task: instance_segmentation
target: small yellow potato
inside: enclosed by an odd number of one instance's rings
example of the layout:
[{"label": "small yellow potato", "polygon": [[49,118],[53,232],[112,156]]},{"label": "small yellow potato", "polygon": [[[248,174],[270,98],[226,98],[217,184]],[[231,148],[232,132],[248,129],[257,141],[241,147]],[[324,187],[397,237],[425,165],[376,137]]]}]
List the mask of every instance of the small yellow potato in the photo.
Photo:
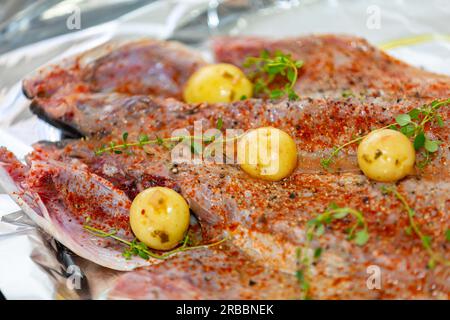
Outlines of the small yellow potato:
[{"label": "small yellow potato", "polygon": [[415,151],[412,143],[405,135],[400,132],[390,129],[379,129],[371,132],[363,139],[358,147],[357,154],[358,163],[360,168],[367,177],[374,180],[384,182],[393,182],[401,179],[412,172],[415,164]]},{"label": "small yellow potato", "polygon": [[145,190],[138,194],[132,203],[130,210],[130,224],[133,232],[137,238],[151,248],[158,250],[168,250],[174,248],[184,237],[189,226],[190,217],[189,206],[183,197],[172,189],[161,187],[153,187]]},{"label": "small yellow potato", "polygon": [[285,132],[273,127],[264,127],[252,130],[243,135],[238,141],[237,154],[237,160],[243,170],[253,177],[271,181],[278,181],[290,175],[297,166],[297,149],[294,140]]},{"label": "small yellow potato", "polygon": [[251,98],[253,91],[253,86],[251,82],[239,68],[230,64],[220,63],[222,64],[214,64],[203,67],[196,71],[189,79],[184,89],[184,100],[188,103],[208,102],[209,103],[232,102],[240,100],[242,97]]}]

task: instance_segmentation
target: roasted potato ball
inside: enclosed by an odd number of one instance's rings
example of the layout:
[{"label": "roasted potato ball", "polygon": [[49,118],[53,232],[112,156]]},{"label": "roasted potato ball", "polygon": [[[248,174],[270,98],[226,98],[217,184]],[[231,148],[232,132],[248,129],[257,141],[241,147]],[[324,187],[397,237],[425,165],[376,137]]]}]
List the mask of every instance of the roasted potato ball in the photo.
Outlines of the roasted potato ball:
[{"label": "roasted potato ball", "polygon": [[191,103],[208,102],[208,103],[231,102],[238,101],[243,97],[252,98],[253,86],[250,81],[240,69],[233,65],[221,63],[222,64],[214,64],[203,67],[196,71],[189,79],[184,89],[183,95],[186,102]]},{"label": "roasted potato ball", "polygon": [[132,203],[130,210],[130,222],[132,230],[137,238],[151,248],[158,250],[168,250],[174,248],[184,237],[189,226],[190,217],[189,206],[183,197],[172,189],[161,187],[153,187],[145,190],[138,194]]},{"label": "roasted potato ball", "polygon": [[413,171],[415,160],[415,151],[412,143],[405,135],[400,132],[390,129],[382,129],[373,131],[364,138],[358,147],[357,154],[358,163],[360,168],[367,177],[374,180],[384,182],[393,182],[401,179]]},{"label": "roasted potato ball", "polygon": [[243,170],[251,176],[257,178],[273,181],[278,181],[290,175],[297,165],[297,149],[294,140],[285,132],[273,127],[262,127],[248,132],[241,137],[238,142],[237,153],[238,162]]}]

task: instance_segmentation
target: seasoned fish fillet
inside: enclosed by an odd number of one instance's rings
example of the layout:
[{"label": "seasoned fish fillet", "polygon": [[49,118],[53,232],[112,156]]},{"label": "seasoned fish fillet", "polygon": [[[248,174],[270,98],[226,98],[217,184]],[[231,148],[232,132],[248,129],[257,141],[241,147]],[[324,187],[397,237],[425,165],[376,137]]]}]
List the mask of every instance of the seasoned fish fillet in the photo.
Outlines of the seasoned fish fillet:
[{"label": "seasoned fish fillet", "polygon": [[291,54],[293,58],[303,60],[305,65],[299,70],[299,75],[295,90],[298,94],[316,97],[340,97],[344,95],[424,99],[450,97],[450,77],[431,73],[409,65],[390,56],[370,44],[364,39],[352,36],[336,35],[312,35],[295,38],[288,38],[277,40],[253,37],[229,37],[217,38],[213,44],[216,61],[229,63],[242,66],[247,56],[258,56],[263,49],[272,52],[279,50],[287,54]]},{"label": "seasoned fish fillet", "polygon": [[[359,210],[363,213],[368,224],[370,239],[366,246],[360,247],[347,240],[345,231],[352,222],[351,218],[333,226],[313,245],[326,249],[320,260],[313,268],[315,297],[324,298],[444,298],[449,290],[449,267],[438,265],[432,270],[426,269],[429,256],[418,238],[406,234],[404,230],[408,225],[408,216],[401,203],[391,196],[382,193],[381,184],[368,180],[357,168],[352,148],[343,154],[331,173],[320,168],[319,159],[333,145],[347,140],[352,136],[389,123],[395,115],[408,107],[402,104],[389,108],[375,103],[368,105],[351,98],[346,101],[305,99],[297,102],[282,102],[274,104],[257,100],[236,103],[220,110],[221,105],[198,106],[195,111],[174,101],[180,112],[159,115],[168,121],[160,128],[161,137],[166,137],[172,125],[190,128],[194,120],[201,120],[205,129],[214,127],[218,114],[223,116],[225,128],[251,128],[267,125],[273,125],[288,132],[296,141],[300,155],[298,167],[291,176],[279,182],[271,182],[252,179],[235,165],[205,164],[196,165],[191,163],[178,164],[175,171],[169,150],[161,146],[150,147],[145,150],[135,149],[133,155],[93,154],[106,141],[90,140],[35,145],[36,151],[29,157],[29,161],[42,158],[69,163],[75,159],[86,165],[90,171],[108,180],[132,198],[144,188],[156,185],[168,186],[182,193],[199,220],[206,239],[218,239],[224,236],[232,236],[231,242],[257,263],[273,269],[293,274],[297,270],[296,249],[304,244],[306,223],[324,210],[332,202]],[[433,235],[433,247],[449,259],[445,233],[448,228],[449,195],[450,187],[447,165],[448,153],[448,125],[442,128],[429,128],[430,133],[444,142],[437,156],[427,168],[399,182],[396,186],[415,210],[416,216],[424,233]],[[366,288],[367,267],[373,265],[380,266],[385,280],[382,290],[373,291]],[[139,126],[134,129],[131,122],[126,128],[132,141],[143,128]],[[150,128],[157,123],[157,117],[147,117],[143,122]],[[447,125],[449,112],[446,107],[441,113]],[[118,133],[106,139],[121,139]],[[420,269],[421,277],[416,276]]]},{"label": "seasoned fish fillet", "polygon": [[148,261],[138,258],[127,260],[122,256],[122,247],[115,242],[96,237],[85,230],[83,226],[89,217],[89,224],[97,228],[108,230],[113,229],[117,231],[117,235],[129,241],[134,238],[128,222],[129,216],[130,199],[120,190],[116,188],[109,182],[89,172],[83,164],[74,162],[70,163],[63,163],[48,159],[42,160],[37,159],[27,165],[20,163],[13,155],[4,148],[0,148],[0,174],[2,185],[28,215],[42,228],[78,255],[106,267],[118,270],[128,270],[162,261],[154,259]]},{"label": "seasoned fish fillet", "polygon": [[273,271],[254,262],[236,248],[223,246],[223,248],[215,248],[192,251],[170,259],[161,265],[124,274],[118,278],[113,287],[108,291],[107,298],[112,299],[203,299],[225,300],[234,299],[296,299],[300,297],[300,289],[294,275]]},{"label": "seasoned fish fillet", "polygon": [[81,97],[93,95],[95,97],[113,93],[126,95],[143,94],[161,97],[170,97],[181,99],[184,84],[193,72],[206,63],[199,54],[178,43],[144,39],[126,43],[118,43],[106,44],[71,58],[66,59],[57,64],[53,64],[37,70],[23,81],[23,90],[26,96],[33,100],[32,108],[39,116],[44,117],[38,110],[50,108],[62,109],[65,105],[79,104],[76,98],[80,93]]}]

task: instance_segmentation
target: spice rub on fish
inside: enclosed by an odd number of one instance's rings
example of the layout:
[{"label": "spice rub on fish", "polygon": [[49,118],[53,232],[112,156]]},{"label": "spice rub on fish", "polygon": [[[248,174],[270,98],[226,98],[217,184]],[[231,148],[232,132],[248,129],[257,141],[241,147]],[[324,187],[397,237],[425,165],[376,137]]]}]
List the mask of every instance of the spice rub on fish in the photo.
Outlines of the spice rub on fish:
[{"label": "spice rub on fish", "polygon": [[[330,173],[320,168],[319,159],[333,145],[360,133],[389,123],[397,112],[404,112],[401,105],[390,109],[379,105],[359,105],[350,97],[346,103],[330,100],[283,102],[275,104],[253,100],[228,105],[228,113],[222,113],[225,128],[241,127],[245,129],[267,125],[273,125],[289,133],[297,143],[300,155],[305,151],[309,157],[306,161],[301,157],[297,168],[291,176],[279,182],[271,182],[253,179],[234,165],[180,163],[175,166],[171,160],[170,151],[161,146],[152,146],[145,150],[133,149],[133,154],[109,154],[95,155],[95,151],[105,142],[94,139],[70,142],[60,146],[45,144],[37,145],[33,157],[53,158],[63,162],[80,161],[98,175],[108,179],[131,196],[142,187],[142,177],[150,177],[149,183],[171,185],[184,195],[198,218],[206,238],[215,239],[228,235],[232,236],[231,242],[241,248],[253,261],[271,268],[292,273],[297,269],[296,249],[304,245],[307,222],[325,210],[331,202],[359,210],[364,214],[371,240],[361,247],[347,240],[346,230],[352,222],[351,218],[328,227],[326,234],[314,242],[325,250],[319,262],[311,268],[314,278],[314,296],[320,298],[444,298],[449,289],[449,268],[440,264],[431,270],[426,269],[430,256],[418,238],[407,234],[408,216],[402,204],[381,190],[382,185],[369,180],[357,170],[352,149],[340,156],[349,165],[339,171],[339,162]],[[439,153],[428,167],[396,184],[398,189],[414,209],[423,233],[433,235],[433,247],[448,259],[447,243],[445,238],[448,222],[450,182],[446,168],[448,159],[448,126],[429,128],[429,132],[444,141]],[[204,114],[200,105],[198,112],[189,112],[183,116],[174,114],[173,124],[190,127],[195,119],[204,121],[204,128],[214,127],[218,113]],[[384,282],[382,290],[373,291],[366,288],[367,273],[366,267],[377,264],[383,272]],[[135,139],[141,127],[134,129],[129,124],[129,140]],[[171,122],[167,122],[165,127],[161,127],[162,137],[169,132]],[[442,111],[443,120],[448,124],[449,109]],[[154,125],[148,120],[148,126]]]},{"label": "spice rub on fish", "polygon": [[161,97],[170,97],[181,99],[184,84],[193,72],[206,63],[200,55],[179,43],[145,39],[124,43],[109,43],[93,49],[79,55],[63,60],[58,64],[52,64],[37,70],[23,81],[23,90],[26,96],[32,100],[32,110],[39,116],[44,117],[46,112],[55,109],[59,110],[67,105],[80,104],[77,100],[79,93],[83,99],[90,94],[94,96],[115,93],[128,95],[143,94]]},{"label": "spice rub on fish", "polygon": [[[128,132],[130,141],[138,139],[139,134],[144,133],[151,137],[170,138],[177,130],[184,129],[190,134],[194,134],[194,126],[205,131],[216,126],[218,119],[222,119],[224,129],[235,129],[246,130],[266,126],[271,126],[283,129],[296,140],[300,158],[304,170],[320,171],[320,157],[330,153],[333,148],[375,129],[394,123],[397,114],[406,113],[418,105],[416,101],[407,99],[395,102],[381,98],[358,98],[352,97],[336,99],[322,99],[302,98],[296,101],[270,101],[254,99],[227,104],[203,104],[189,105],[173,99],[154,99],[144,96],[134,96],[121,99],[114,99],[115,103],[111,104],[110,112],[102,112],[102,106],[89,104],[73,113],[75,117],[65,123],[84,136],[92,138],[101,138],[103,143],[118,142],[124,132]],[[335,166],[335,170],[357,170],[354,146],[349,147],[350,157],[339,158]],[[438,140],[447,141],[449,133],[447,127],[439,128],[432,125],[430,133]],[[449,112],[448,108],[440,110],[446,118]],[[441,158],[443,154],[439,153],[437,158]]]},{"label": "spice rub on fish", "polygon": [[211,299],[216,300],[245,299],[295,299],[300,297],[300,288],[294,275],[275,271],[256,263],[234,246],[224,246],[220,248],[214,248],[192,251],[169,260],[162,264],[141,270],[127,273],[118,277],[113,286],[108,292],[107,299],[143,299],[154,300],[177,299]]},{"label": "spice rub on fish", "polygon": [[216,61],[233,64],[242,68],[247,57],[258,56],[264,49],[272,53],[279,50],[286,54],[291,54],[294,60],[300,59],[304,61],[303,67],[299,71],[297,83],[294,89],[299,95],[318,97],[338,97],[351,95],[362,96],[425,99],[445,98],[450,96],[450,77],[431,73],[409,65],[390,56],[359,37],[339,35],[313,35],[294,38],[286,38],[277,40],[254,37],[220,37],[215,39],[213,46]]},{"label": "spice rub on fish", "polygon": [[[184,120],[189,119],[191,126],[196,120],[208,119],[210,125],[220,117],[226,122],[226,128],[243,128],[269,121],[274,125],[283,121],[283,117],[294,118],[303,117],[304,122],[315,117],[328,118],[329,125],[333,125],[336,130],[345,131],[337,122],[345,116],[349,122],[346,126],[351,129],[352,124],[359,129],[363,124],[383,123],[387,118],[392,122],[392,117],[401,112],[406,112],[432,100],[420,101],[413,99],[391,99],[367,97],[355,97],[322,99],[302,98],[297,101],[269,101],[256,99],[232,103],[212,104],[186,104],[174,99],[163,99],[153,98],[143,95],[128,96],[116,94],[100,94],[98,95],[78,95],[75,103],[60,104],[61,107],[43,109],[38,112],[52,123],[57,123],[66,130],[84,137],[115,136],[118,130],[134,132],[138,127],[143,132],[150,133],[154,132],[160,135],[168,130],[174,130],[186,127]],[[316,129],[311,129],[308,133],[304,132],[306,140],[313,139],[324,140],[329,139],[314,133]],[[351,120],[352,108],[356,118]],[[298,128],[302,127],[302,123],[298,123]]]}]

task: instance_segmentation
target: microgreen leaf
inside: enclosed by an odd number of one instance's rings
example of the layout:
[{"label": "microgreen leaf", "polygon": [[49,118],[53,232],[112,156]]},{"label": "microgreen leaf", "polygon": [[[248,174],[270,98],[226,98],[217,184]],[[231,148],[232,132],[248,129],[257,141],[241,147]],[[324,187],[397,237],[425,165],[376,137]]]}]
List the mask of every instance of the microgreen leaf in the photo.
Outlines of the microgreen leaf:
[{"label": "microgreen leaf", "polygon": [[436,260],[432,258],[430,259],[429,260],[427,264],[427,267],[430,269],[434,269],[436,265]]},{"label": "microgreen leaf", "polygon": [[202,147],[201,143],[198,142],[194,140],[191,143],[191,151],[193,154],[197,154],[198,155],[202,153]]},{"label": "microgreen leaf", "polygon": [[331,163],[331,159],[321,159],[320,163],[323,168],[328,169],[329,169],[329,167]]},{"label": "microgreen leaf", "polygon": [[398,131],[398,127],[397,124],[392,124],[386,127],[389,129]]},{"label": "microgreen leaf", "polygon": [[216,128],[219,130],[221,130],[223,126],[223,121],[222,117],[219,117],[217,121]]},{"label": "microgreen leaf", "polygon": [[397,123],[401,126],[404,126],[411,122],[411,118],[410,115],[406,114],[399,114],[395,119]]},{"label": "microgreen leaf", "polygon": [[140,143],[144,143],[149,141],[149,139],[148,135],[144,134],[140,134],[138,138],[138,140]]},{"label": "microgreen leaf", "polygon": [[439,147],[439,146],[438,142],[433,140],[425,139],[424,147],[427,151],[432,153],[437,151]]},{"label": "microgreen leaf", "polygon": [[331,210],[335,210],[340,208],[339,205],[334,202],[332,202],[328,205],[328,209]]},{"label": "microgreen leaf", "polygon": [[425,235],[421,238],[424,248],[429,248],[431,246],[431,242],[432,240],[431,236]]},{"label": "microgreen leaf", "polygon": [[295,100],[299,99],[299,97],[295,91],[291,89],[287,88],[289,89],[286,89],[286,91],[288,95],[288,99],[291,100]]},{"label": "microgreen leaf", "polygon": [[314,259],[318,259],[321,255],[323,250],[321,247],[319,247],[315,249],[314,254]]},{"label": "microgreen leaf", "polygon": [[322,224],[321,224],[317,227],[316,231],[316,235],[320,237],[320,236],[324,234],[325,228],[326,227]]},{"label": "microgreen leaf", "polygon": [[272,99],[276,99],[280,98],[284,95],[284,91],[280,89],[275,89],[270,92],[270,98]]},{"label": "microgreen leaf", "polygon": [[437,123],[439,127],[444,127],[444,123],[442,118],[438,113],[435,118]]},{"label": "microgreen leaf", "polygon": [[424,146],[425,142],[425,134],[422,132],[420,132],[415,138],[413,143],[415,150],[419,150],[420,148]]},{"label": "microgreen leaf", "polygon": [[122,253],[122,255],[126,260],[130,260],[132,256],[132,252],[131,251],[126,249],[126,251],[125,249]]},{"label": "microgreen leaf", "polygon": [[408,124],[402,127],[401,126],[400,132],[404,134],[404,135],[408,137],[412,137],[414,135],[415,129],[414,125],[412,124]]},{"label": "microgreen leaf", "polygon": [[157,136],[156,135],[157,144],[159,145],[163,145],[164,143],[164,141],[161,137]]},{"label": "microgreen leaf", "polygon": [[[246,68],[251,68],[249,73],[247,73],[248,77],[254,82],[254,92],[267,94],[272,99],[278,99],[284,96],[287,96],[289,100],[299,99],[293,88],[298,78],[298,69],[303,66],[303,61],[292,59],[291,55],[282,52],[278,50],[272,56],[265,50],[261,52],[259,57],[247,57],[243,65]],[[283,83],[280,88],[279,83]]]},{"label": "microgreen leaf", "polygon": [[355,236],[354,241],[357,245],[362,246],[367,243],[368,239],[369,239],[369,235],[367,231],[365,230],[361,230],[357,232],[356,232]]},{"label": "microgreen leaf", "polygon": [[293,69],[288,69],[287,74],[287,76],[286,74],[288,80],[291,82],[295,81],[295,71],[294,73]]},{"label": "microgreen leaf", "polygon": [[332,216],[336,219],[341,219],[347,216],[348,214],[348,212],[340,212],[336,213]]},{"label": "microgreen leaf", "polygon": [[354,93],[350,90],[344,90],[341,94],[343,98],[353,97],[355,96]]},{"label": "microgreen leaf", "polygon": [[412,234],[412,230],[413,231],[411,226],[409,226],[405,228],[405,233],[409,236],[413,235]]},{"label": "microgreen leaf", "polygon": [[411,110],[408,113],[408,114],[412,120],[417,120],[419,116],[421,113],[421,111],[419,109],[415,108]]}]

